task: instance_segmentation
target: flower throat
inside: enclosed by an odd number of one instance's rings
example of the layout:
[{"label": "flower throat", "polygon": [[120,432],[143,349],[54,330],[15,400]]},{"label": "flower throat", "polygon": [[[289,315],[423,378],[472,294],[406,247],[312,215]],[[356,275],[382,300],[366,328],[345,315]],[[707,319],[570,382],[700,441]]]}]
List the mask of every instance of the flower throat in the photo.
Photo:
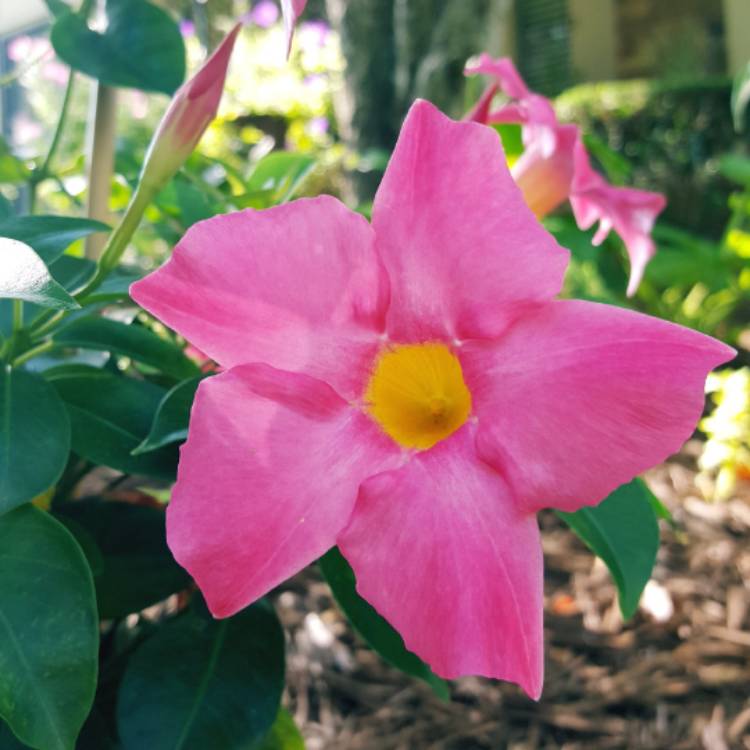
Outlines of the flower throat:
[{"label": "flower throat", "polygon": [[446,345],[434,343],[398,345],[387,348],[378,357],[365,393],[365,400],[369,414],[393,440],[405,448],[427,449],[449,436],[465,423],[471,412],[471,395],[464,381],[460,361]]}]

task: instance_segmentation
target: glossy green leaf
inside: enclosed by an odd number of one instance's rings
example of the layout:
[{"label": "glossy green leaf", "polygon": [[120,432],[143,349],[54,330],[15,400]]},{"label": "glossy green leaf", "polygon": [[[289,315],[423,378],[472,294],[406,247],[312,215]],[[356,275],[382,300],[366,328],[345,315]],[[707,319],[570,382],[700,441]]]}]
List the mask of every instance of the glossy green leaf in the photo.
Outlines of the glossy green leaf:
[{"label": "glossy green leaf", "polygon": [[278,619],[270,607],[261,601],[228,619],[218,620],[191,611],[161,626],[131,657],[118,695],[117,714],[119,733],[124,750],[235,750],[252,747],[252,743],[266,735],[277,717],[284,680],[284,638]]},{"label": "glossy green leaf", "polygon": [[584,508],[574,513],[559,512],[560,516],[591,550],[605,562],[618,589],[620,607],[625,619],[630,618],[637,609],[641,594],[652,573],[659,545],[659,530],[652,499],[653,495],[642,480],[637,479],[618,488],[597,506]]},{"label": "glossy green leaf", "polygon": [[37,375],[18,369],[12,370],[0,364],[0,515],[18,505],[31,500],[49,488],[59,479],[67,462],[71,440],[71,429],[67,412],[55,389]]},{"label": "glossy green leaf", "polygon": [[80,306],[51,275],[45,263],[29,245],[13,239],[0,237],[0,298],[17,299],[34,303],[41,306],[62,309],[75,309]]},{"label": "glossy green leaf", "polygon": [[190,414],[195,394],[202,378],[196,377],[182,382],[173,387],[164,397],[157,410],[150,432],[143,442],[134,451],[134,455],[153,451],[171,443],[184,441],[187,437]]},{"label": "glossy green leaf", "polygon": [[54,336],[54,341],[59,345],[102,351],[109,351],[149,365],[174,378],[182,379],[197,375],[200,371],[197,365],[186,356],[180,347],[141,326],[127,324],[98,316],[85,316],[59,330]]},{"label": "glossy green leaf", "polygon": [[274,151],[260,160],[251,172],[247,185],[247,189],[249,193],[262,192],[268,193],[271,205],[289,201],[299,189],[305,179],[315,166],[315,159],[307,155],[283,151]]},{"label": "glossy green leaf", "polygon": [[338,549],[334,547],[319,560],[319,564],[337,602],[353,626],[370,646],[385,660],[399,669],[428,683],[440,698],[447,700],[450,696],[448,684],[433,673],[427,665],[413,653],[407,650],[401,637],[375,609],[356,593],[356,580],[353,570]]},{"label": "glossy green leaf", "polygon": [[39,750],[73,750],[77,736],[92,704],[96,685],[98,646],[98,622],[92,578],[83,554],[70,533],[49,515],[31,506],[24,506],[0,517],[0,698],[0,715],[23,743]]},{"label": "glossy green leaf", "polygon": [[31,246],[48,266],[59,258],[70,245],[82,238],[98,232],[110,232],[110,226],[92,219],[47,215],[35,215],[8,218],[0,221],[0,236],[17,240]]},{"label": "glossy green leaf", "polygon": [[745,115],[750,98],[750,60],[741,71],[736,76],[733,83],[731,98],[731,109],[736,132],[743,132],[745,124]]},{"label": "glossy green leaf", "polygon": [[273,725],[266,736],[252,745],[248,750],[305,750],[304,741],[289,712],[282,707],[278,713]]},{"label": "glossy green leaf", "polygon": [[186,571],[176,563],[166,544],[165,519],[164,509],[122,502],[88,499],[60,505],[55,512],[63,523],[82,527],[95,543],[100,557],[100,567],[95,572],[94,579],[100,616],[106,619],[119,618],[152,605],[189,585],[190,579]]},{"label": "glossy green leaf", "polygon": [[52,27],[51,40],[57,55],[72,68],[97,79],[106,85],[133,88],[172,94],[182,82],[185,74],[185,51],[182,36],[177,25],[167,12],[145,0],[107,0],[107,28],[102,34],[89,28],[83,16],[72,12],[60,13]]},{"label": "glossy green leaf", "polygon": [[154,414],[165,393],[164,389],[148,382],[115,375],[95,368],[88,368],[88,373],[79,368],[73,372],[62,372],[49,378],[64,401],[70,416],[72,431],[71,445],[74,452],[96,464],[104,465],[126,473],[168,479],[174,479],[178,456],[177,450],[170,446],[139,456],[131,455],[134,448],[141,443],[151,426]]}]

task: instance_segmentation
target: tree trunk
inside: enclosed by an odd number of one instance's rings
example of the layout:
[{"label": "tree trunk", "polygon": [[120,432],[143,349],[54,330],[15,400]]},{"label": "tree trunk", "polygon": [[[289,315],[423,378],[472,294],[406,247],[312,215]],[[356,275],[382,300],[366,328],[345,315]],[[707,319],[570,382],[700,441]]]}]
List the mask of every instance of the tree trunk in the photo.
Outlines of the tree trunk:
[{"label": "tree trunk", "polygon": [[[336,101],[337,117],[342,136],[347,144],[361,154],[374,150],[391,152],[403,118],[414,99],[420,97],[428,99],[450,115],[459,118],[467,107],[463,97],[464,85],[463,67],[469,57],[487,49],[497,51],[499,38],[503,31],[498,28],[500,9],[506,13],[511,0],[326,0],[329,19],[341,36],[343,53],[346,60],[345,89]],[[370,200],[380,179],[380,172],[374,170],[359,175],[353,186],[354,196],[359,202]]]}]

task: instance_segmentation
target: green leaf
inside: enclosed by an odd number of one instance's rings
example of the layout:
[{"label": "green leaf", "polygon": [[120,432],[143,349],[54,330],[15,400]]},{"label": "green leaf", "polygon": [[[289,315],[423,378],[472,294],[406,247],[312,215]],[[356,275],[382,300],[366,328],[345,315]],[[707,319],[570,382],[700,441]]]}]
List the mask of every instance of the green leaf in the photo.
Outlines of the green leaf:
[{"label": "green leaf", "polygon": [[51,42],[58,56],[71,67],[97,79],[104,84],[172,94],[182,82],[185,75],[185,51],[182,36],[177,25],[167,12],[144,0],[107,0],[107,30],[101,33],[89,29],[84,16],[71,12],[63,12],[57,18],[51,30]]},{"label": "green leaf", "polygon": [[80,306],[51,275],[45,263],[30,246],[17,240],[0,237],[0,298],[20,299],[46,307],[61,309],[75,309]]},{"label": "green leaf", "polygon": [[0,750],[26,750],[29,746],[20,742],[11,731],[9,726],[0,719]]},{"label": "green leaf", "polygon": [[167,479],[174,479],[178,457],[177,451],[171,446],[140,456],[131,455],[134,448],[141,443],[151,426],[154,414],[165,393],[163,389],[149,382],[119,376],[91,367],[87,373],[78,367],[76,371],[58,373],[49,378],[64,401],[69,413],[72,429],[72,448],[74,452],[96,464],[105,465],[125,473]]},{"label": "green leaf", "polygon": [[30,172],[22,161],[14,155],[4,138],[0,137],[0,183],[11,184],[16,184],[24,182],[29,178]]},{"label": "green leaf", "polygon": [[110,227],[104,223],[90,219],[60,216],[35,215],[9,218],[0,221],[0,236],[17,240],[31,246],[44,262],[49,265],[59,258],[70,245],[82,238],[98,232],[110,232]]},{"label": "green leaf", "polygon": [[506,157],[513,158],[517,158],[523,153],[524,149],[521,126],[517,124],[496,124],[492,126],[500,136],[503,147]]},{"label": "green leaf", "polygon": [[602,139],[592,134],[587,134],[583,136],[584,144],[588,152],[594,156],[604,170],[609,180],[616,184],[624,184],[629,178],[632,172],[632,166],[630,162],[618,152],[614,150]]},{"label": "green leaf", "polygon": [[370,646],[386,661],[406,673],[426,681],[440,699],[448,700],[450,696],[448,684],[433,673],[427,665],[413,653],[407,650],[401,637],[382,616],[356,592],[356,579],[352,569],[336,546],[319,559],[319,564],[337,602],[353,626]]},{"label": "green leaf", "polygon": [[100,555],[100,568],[94,575],[100,617],[107,619],[119,618],[152,605],[185,588],[191,582],[188,574],[175,561],[166,544],[164,509],[122,502],[88,499],[61,504],[55,511],[63,523],[81,526],[94,541]]},{"label": "green leaf", "polygon": [[719,160],[719,172],[728,179],[742,186],[750,186],[750,158],[737,154],[723,154]]},{"label": "green leaf", "polygon": [[229,619],[217,620],[191,611],[161,626],[156,633],[138,648],[130,659],[118,696],[117,717],[119,732],[124,750],[234,750],[247,747],[267,734],[277,716],[284,680],[284,638],[278,619],[270,607],[261,601]]},{"label": "green leaf", "polygon": [[142,363],[147,364],[176,379],[182,379],[197,375],[200,371],[197,365],[184,355],[182,349],[175,344],[158,336],[142,326],[130,325],[98,316],[88,316],[79,319],[59,330],[53,337],[56,343],[66,346],[105,351],[127,356]]},{"label": "green leaf", "polygon": [[274,151],[260,160],[253,169],[247,183],[247,189],[249,193],[263,192],[269,196],[269,205],[287,202],[292,198],[316,164],[314,157],[306,155],[283,151]]},{"label": "green leaf", "polygon": [[134,449],[133,454],[137,455],[155,450],[171,443],[184,441],[187,437],[190,414],[195,394],[200,383],[203,378],[197,377],[182,382],[173,387],[164,397],[158,407],[150,432],[141,444]]},{"label": "green leaf", "polygon": [[250,750],[305,750],[304,741],[290,714],[282,707],[278,713],[273,725],[267,735],[262,739],[252,745]]},{"label": "green leaf", "polygon": [[64,470],[68,457],[71,440],[71,428],[66,410],[54,388],[37,375],[0,366],[0,514],[34,498],[56,483]]},{"label": "green leaf", "polygon": [[96,685],[98,649],[98,622],[92,578],[82,552],[70,533],[49,515],[31,506],[24,506],[0,517],[0,712],[21,742],[39,750],[73,750],[77,736],[92,704]]},{"label": "green leaf", "polygon": [[596,507],[586,507],[574,513],[557,513],[593,552],[605,562],[618,589],[620,608],[625,619],[631,618],[637,609],[641,594],[652,573],[659,545],[659,530],[652,502],[652,493],[641,479],[637,479],[617,489]]},{"label": "green leaf", "polygon": [[737,132],[743,132],[745,125],[745,114],[750,98],[750,60],[741,71],[736,76],[733,83],[731,98],[731,109],[734,122],[734,127]]}]

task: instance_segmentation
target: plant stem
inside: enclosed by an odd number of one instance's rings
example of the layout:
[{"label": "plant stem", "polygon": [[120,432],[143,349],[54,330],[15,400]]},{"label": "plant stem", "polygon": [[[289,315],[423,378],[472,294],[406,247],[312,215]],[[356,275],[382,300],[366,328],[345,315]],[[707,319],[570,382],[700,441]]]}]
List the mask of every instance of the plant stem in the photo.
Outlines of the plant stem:
[{"label": "plant stem", "polygon": [[62,103],[60,112],[49,148],[42,164],[36,172],[32,175],[30,187],[30,196],[29,207],[30,213],[33,213],[36,200],[36,190],[39,183],[51,176],[50,171],[50,167],[61,140],[68,112],[74,86],[74,79],[75,75],[72,69],[68,73],[68,78]]},{"label": "plant stem", "polygon": [[18,367],[37,356],[54,348],[55,344],[52,340],[47,340],[28,350],[13,360],[12,365],[14,367]]},{"label": "plant stem", "polygon": [[15,298],[12,302],[12,331],[14,335],[22,329],[23,325],[23,301]]},{"label": "plant stem", "polygon": [[101,254],[94,277],[75,295],[76,299],[81,305],[85,305],[88,297],[100,286],[106,277],[118,264],[133,234],[140,223],[146,208],[153,197],[155,190],[149,187],[144,183],[140,183],[136,189],[121,221],[110,235]]}]

